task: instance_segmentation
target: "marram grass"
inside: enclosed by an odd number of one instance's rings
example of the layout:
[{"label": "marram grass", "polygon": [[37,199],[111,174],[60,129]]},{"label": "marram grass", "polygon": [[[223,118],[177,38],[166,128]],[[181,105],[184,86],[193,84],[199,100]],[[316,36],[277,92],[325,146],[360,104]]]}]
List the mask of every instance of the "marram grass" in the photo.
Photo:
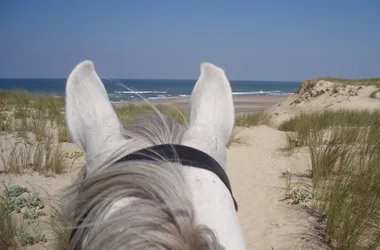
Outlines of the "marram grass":
[{"label": "marram grass", "polygon": [[364,111],[340,110],[309,114],[303,114],[281,124],[279,130],[298,132],[297,145],[308,147],[311,155],[312,171],[312,179],[316,200],[315,209],[326,215],[326,241],[332,243],[337,249],[346,250],[372,250],[380,247],[380,111]]}]

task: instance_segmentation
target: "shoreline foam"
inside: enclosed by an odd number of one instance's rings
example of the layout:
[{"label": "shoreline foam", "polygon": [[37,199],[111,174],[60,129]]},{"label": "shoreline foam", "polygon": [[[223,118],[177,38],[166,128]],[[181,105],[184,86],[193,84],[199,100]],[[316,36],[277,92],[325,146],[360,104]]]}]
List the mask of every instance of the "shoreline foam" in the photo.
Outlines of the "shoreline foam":
[{"label": "shoreline foam", "polygon": [[[112,103],[119,103],[132,102],[141,101],[141,97],[138,95],[141,95],[145,98],[148,100],[169,100],[174,99],[189,98],[191,94],[178,94],[174,95],[170,94],[170,91],[142,90],[137,90],[135,91],[116,91],[113,93],[108,93],[110,99]],[[283,92],[279,90],[275,90],[265,91],[259,90],[261,91],[244,91],[232,92],[233,97],[261,97],[284,96],[290,96],[294,94],[290,92]],[[155,96],[144,96],[142,95],[150,95],[155,93]]]}]

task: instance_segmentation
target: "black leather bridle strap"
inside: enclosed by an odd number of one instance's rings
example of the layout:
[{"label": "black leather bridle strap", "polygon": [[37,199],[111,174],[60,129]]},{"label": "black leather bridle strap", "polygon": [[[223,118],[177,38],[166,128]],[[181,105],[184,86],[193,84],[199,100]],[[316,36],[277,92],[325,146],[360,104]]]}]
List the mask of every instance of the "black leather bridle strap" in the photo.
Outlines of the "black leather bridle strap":
[{"label": "black leather bridle strap", "polygon": [[179,163],[186,166],[193,167],[208,170],[216,174],[229,190],[231,194],[235,207],[236,211],[238,211],[238,205],[233,195],[230,183],[228,177],[223,169],[217,161],[213,158],[207,154],[201,151],[194,148],[182,145],[174,144],[162,144],[140,150],[130,154],[118,160],[117,162],[121,162],[139,160],[145,160],[158,161],[163,160],[176,163]]}]

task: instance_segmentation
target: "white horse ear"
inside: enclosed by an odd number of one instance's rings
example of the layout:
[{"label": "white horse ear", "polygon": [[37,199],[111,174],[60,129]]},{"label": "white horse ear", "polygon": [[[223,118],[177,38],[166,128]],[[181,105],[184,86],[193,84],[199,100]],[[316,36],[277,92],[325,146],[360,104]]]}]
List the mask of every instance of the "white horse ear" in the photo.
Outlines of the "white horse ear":
[{"label": "white horse ear", "polygon": [[234,127],[235,115],[231,86],[225,74],[224,70],[210,63],[204,62],[201,65],[201,70],[199,78],[195,85],[191,96],[190,105],[190,115],[189,128],[183,137],[182,144],[196,148],[208,154],[213,157],[225,168],[227,150],[226,145]]},{"label": "white horse ear", "polygon": [[119,153],[128,140],[123,137],[122,130],[122,126],[110,102],[105,88],[95,70],[94,65],[91,61],[83,61],[75,67],[68,78],[66,86],[66,118],[68,127],[73,141],[86,152],[86,162],[87,172],[90,173],[114,159]]}]

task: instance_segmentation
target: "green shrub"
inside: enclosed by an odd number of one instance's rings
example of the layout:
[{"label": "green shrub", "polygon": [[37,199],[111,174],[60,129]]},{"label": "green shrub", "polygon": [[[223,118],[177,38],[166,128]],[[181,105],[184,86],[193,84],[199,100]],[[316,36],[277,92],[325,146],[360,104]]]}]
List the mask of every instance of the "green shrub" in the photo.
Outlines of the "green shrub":
[{"label": "green shrub", "polygon": [[22,213],[25,219],[34,219],[44,214],[40,210],[44,208],[44,204],[40,198],[38,192],[33,192],[31,193],[28,189],[21,187],[17,185],[13,185],[5,190],[4,189],[3,196],[8,207],[10,212]]}]

